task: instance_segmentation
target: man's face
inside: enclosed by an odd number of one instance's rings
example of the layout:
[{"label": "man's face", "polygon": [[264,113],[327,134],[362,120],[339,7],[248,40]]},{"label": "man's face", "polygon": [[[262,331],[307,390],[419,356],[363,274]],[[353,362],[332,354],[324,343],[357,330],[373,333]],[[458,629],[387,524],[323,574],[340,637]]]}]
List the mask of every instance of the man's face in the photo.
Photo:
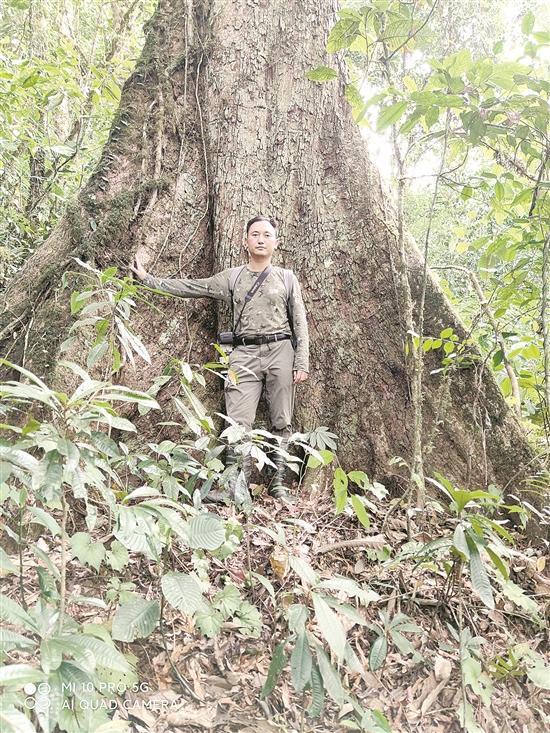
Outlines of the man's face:
[{"label": "man's face", "polygon": [[262,257],[267,256],[271,256],[277,247],[278,243],[274,227],[267,221],[258,221],[251,225],[245,240],[247,248],[250,254]]}]

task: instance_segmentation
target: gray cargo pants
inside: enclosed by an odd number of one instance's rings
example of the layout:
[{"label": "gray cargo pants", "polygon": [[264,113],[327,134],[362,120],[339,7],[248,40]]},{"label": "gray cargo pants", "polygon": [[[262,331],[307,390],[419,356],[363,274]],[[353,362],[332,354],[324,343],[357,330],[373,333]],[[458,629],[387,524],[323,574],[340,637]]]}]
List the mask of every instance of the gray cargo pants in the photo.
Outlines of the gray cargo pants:
[{"label": "gray cargo pants", "polygon": [[286,439],[292,432],[291,426],[294,403],[293,365],[294,359],[294,350],[290,339],[267,344],[238,346],[229,354],[229,367],[237,375],[237,385],[227,381],[224,390],[227,415],[234,420],[248,429],[252,429],[265,378],[266,394],[273,433]]}]

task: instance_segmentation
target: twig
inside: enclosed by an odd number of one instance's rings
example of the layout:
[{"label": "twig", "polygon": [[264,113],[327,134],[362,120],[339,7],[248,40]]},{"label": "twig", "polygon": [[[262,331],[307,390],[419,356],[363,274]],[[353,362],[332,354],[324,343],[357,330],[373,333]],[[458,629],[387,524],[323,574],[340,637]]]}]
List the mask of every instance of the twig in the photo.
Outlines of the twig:
[{"label": "twig", "polygon": [[64,489],[62,486],[61,496],[62,510],[61,537],[61,568],[60,591],[59,617],[58,626],[58,632],[61,636],[63,628],[63,617],[65,612],[66,596],[66,588],[67,540],[67,534],[66,530],[68,509]]},{"label": "twig", "polygon": [[376,549],[382,548],[386,543],[386,538],[382,535],[375,535],[377,536],[345,540],[320,546],[316,551],[316,554],[322,554],[344,548],[368,547]]}]

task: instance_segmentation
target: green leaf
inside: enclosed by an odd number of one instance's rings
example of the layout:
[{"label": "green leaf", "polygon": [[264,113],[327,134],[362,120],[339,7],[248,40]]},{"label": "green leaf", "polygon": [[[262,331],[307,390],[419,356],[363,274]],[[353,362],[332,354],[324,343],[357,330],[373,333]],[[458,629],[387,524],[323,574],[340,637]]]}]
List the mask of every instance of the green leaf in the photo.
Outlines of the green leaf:
[{"label": "green leaf", "polygon": [[387,641],[384,635],[379,635],[373,644],[369,656],[369,666],[371,671],[377,671],[383,664],[387,654]]},{"label": "green leaf", "polygon": [[106,554],[106,562],[116,571],[120,571],[129,563],[129,553],[125,546],[120,541],[115,539],[112,543],[110,549]]},{"label": "green leaf", "polygon": [[312,668],[312,657],[306,632],[304,631],[298,634],[291,656],[291,676],[294,688],[298,692],[302,691],[310,679]]},{"label": "green leaf", "polygon": [[92,543],[89,533],[84,532],[78,532],[70,538],[70,545],[75,555],[82,564],[87,564],[98,570],[105,556],[105,546],[101,543]]},{"label": "green leaf", "polygon": [[287,610],[289,631],[298,634],[303,632],[308,616],[307,608],[301,604],[292,604]]},{"label": "green leaf", "polygon": [[220,612],[211,607],[210,607],[203,611],[198,611],[195,617],[195,621],[198,628],[203,634],[210,638],[211,638],[217,635],[223,626],[224,618]]},{"label": "green leaf", "polygon": [[122,653],[118,651],[114,645],[87,634],[70,634],[63,638],[63,643],[65,640],[73,644],[80,652],[80,657],[74,659],[82,666],[86,665],[86,671],[95,671],[99,666],[114,672],[135,676],[133,666]]},{"label": "green leaf", "polygon": [[14,707],[6,703],[0,710],[0,729],[5,733],[36,733],[36,729],[29,719],[24,714]]},{"label": "green leaf", "polygon": [[509,573],[508,569],[506,565],[500,557],[489,547],[484,548],[492,562],[495,567],[501,574],[505,580],[509,580]]},{"label": "green leaf", "polygon": [[70,649],[63,649],[63,643],[56,639],[42,639],[40,646],[40,663],[43,670],[47,675],[58,669],[62,662],[63,658],[63,653],[70,653]]},{"label": "green leaf", "polygon": [[15,565],[2,547],[0,547],[0,578],[10,574],[14,574],[18,572],[16,565]]},{"label": "green leaf", "polygon": [[292,569],[301,579],[302,583],[307,586],[315,586],[319,581],[319,577],[308,562],[300,557],[293,555],[289,555],[289,564]]},{"label": "green leaf", "polygon": [[525,593],[522,588],[510,580],[503,582],[499,580],[501,584],[501,591],[503,595],[521,608],[528,612],[532,616],[536,618],[539,616],[540,608],[539,604]]},{"label": "green leaf", "polygon": [[119,641],[131,642],[138,638],[144,638],[150,635],[157,625],[160,617],[160,606],[158,602],[153,600],[149,601],[139,596],[135,596],[132,600],[119,606],[114,618],[112,628],[112,638]]},{"label": "green leaf", "polygon": [[311,673],[310,683],[312,698],[311,704],[307,710],[309,716],[315,718],[321,716],[324,706],[325,694],[322,677],[319,668],[315,662],[313,661]]},{"label": "green leaf", "polygon": [[334,53],[350,46],[353,42],[359,33],[359,24],[358,20],[351,18],[343,18],[336,23],[331,30],[327,42],[327,52]]},{"label": "green leaf", "polygon": [[22,626],[31,631],[36,632],[39,630],[36,623],[30,615],[15,601],[4,595],[0,595],[0,619],[12,624],[19,626]]},{"label": "green leaf", "polygon": [[330,67],[320,66],[306,73],[306,77],[312,81],[323,82],[332,80],[338,77],[338,72]]},{"label": "green leaf", "polygon": [[209,513],[203,513],[191,519],[188,524],[189,530],[189,545],[193,548],[197,549],[214,550],[221,546],[225,540],[225,528],[223,523],[216,515]]},{"label": "green leaf", "polygon": [[368,604],[377,600],[381,597],[367,586],[360,585],[353,579],[341,576],[334,576],[326,580],[321,581],[318,586],[320,588],[327,588],[333,590],[344,592],[349,596],[358,598],[364,606],[368,606]]},{"label": "green leaf", "polygon": [[460,523],[455,529],[453,536],[453,547],[464,560],[468,561],[470,557],[470,553],[463,526]]},{"label": "green leaf", "polygon": [[334,668],[324,650],[320,646],[316,646],[316,651],[319,668],[324,684],[326,690],[332,699],[341,707],[345,701],[345,696],[340,677],[338,673]]},{"label": "green leaf", "polygon": [[260,635],[262,627],[262,618],[257,608],[248,602],[243,600],[236,612],[234,617],[239,623],[240,632],[245,631],[253,638],[258,638]]},{"label": "green leaf", "polygon": [[474,590],[486,606],[493,611],[495,607],[491,584],[478,550],[474,542],[469,540],[468,543],[470,550],[470,569],[472,584]]},{"label": "green leaf", "polygon": [[535,18],[534,14],[530,11],[523,16],[521,24],[521,28],[522,32],[526,35],[530,34],[534,26]]},{"label": "green leaf", "polygon": [[360,496],[353,494],[351,497],[351,502],[356,515],[360,522],[366,529],[370,529],[370,519],[365,507],[361,501]]},{"label": "green leaf", "polygon": [[277,683],[279,677],[286,663],[286,656],[285,652],[286,640],[278,644],[275,649],[273,655],[268,671],[267,677],[263,686],[260,697],[264,699],[272,693]]},{"label": "green leaf", "polygon": [[395,124],[400,119],[407,109],[408,101],[399,101],[387,107],[384,107],[379,115],[377,123],[377,128],[379,133],[391,125]]},{"label": "green leaf", "polygon": [[191,615],[199,611],[208,611],[208,605],[204,599],[200,585],[196,578],[189,574],[173,572],[168,572],[161,578],[161,585],[162,591],[166,599],[172,606],[185,613]]},{"label": "green leaf", "polygon": [[224,618],[228,618],[235,613],[242,603],[242,599],[238,588],[232,584],[227,584],[225,588],[217,593],[212,601],[212,605],[221,612]]},{"label": "green leaf", "polygon": [[543,657],[532,649],[527,659],[526,670],[527,677],[537,686],[543,689],[550,690],[550,666],[546,665]]},{"label": "green leaf", "polygon": [[336,513],[338,514],[342,512],[346,504],[347,498],[348,476],[340,467],[337,467],[334,473],[333,482],[334,493]]},{"label": "green leaf", "polygon": [[340,661],[343,661],[346,643],[346,633],[342,624],[338,617],[326,602],[323,597],[316,593],[312,593],[312,597],[316,620],[320,631],[327,642]]},{"label": "green leaf", "polygon": [[0,667],[0,686],[12,686],[18,688],[29,682],[40,682],[44,680],[44,673],[40,670],[26,664],[11,664]]},{"label": "green leaf", "polygon": [[36,642],[16,632],[4,628],[0,628],[0,651],[5,652],[14,649],[18,649],[29,650],[36,646]]},{"label": "green leaf", "polygon": [[61,535],[61,528],[53,516],[40,507],[36,506],[28,506],[29,512],[35,516],[30,522],[40,524],[49,529],[53,536]]},{"label": "green leaf", "polygon": [[389,722],[382,712],[376,709],[366,711],[361,720],[362,731],[363,729],[367,733],[391,733],[391,727]]}]

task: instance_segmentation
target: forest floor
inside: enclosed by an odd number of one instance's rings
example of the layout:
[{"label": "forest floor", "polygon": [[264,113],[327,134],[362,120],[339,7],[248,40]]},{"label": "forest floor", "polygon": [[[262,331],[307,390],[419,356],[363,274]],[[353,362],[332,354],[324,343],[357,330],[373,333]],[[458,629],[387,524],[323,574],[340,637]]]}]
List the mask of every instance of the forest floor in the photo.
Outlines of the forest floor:
[{"label": "forest floor", "polygon": [[[344,672],[343,681],[364,709],[380,709],[388,719],[393,732],[452,733],[461,730],[456,714],[465,694],[473,707],[480,733],[540,733],[549,729],[550,703],[548,691],[534,685],[525,674],[510,674],[496,681],[488,706],[469,687],[462,693],[458,643],[453,633],[459,622],[459,594],[457,589],[443,600],[444,572],[434,563],[415,568],[415,559],[403,559],[393,566],[384,560],[383,545],[391,547],[393,558],[408,541],[405,510],[389,511],[389,503],[381,503],[368,534],[348,512],[336,516],[330,494],[314,484],[308,495],[302,493],[296,506],[285,507],[262,494],[256,498],[251,516],[237,515],[247,531],[241,547],[226,560],[213,562],[210,572],[228,575],[262,614],[263,626],[259,639],[244,635],[234,622],[226,622],[218,635],[209,640],[193,628],[193,620],[168,606],[163,607],[164,636],[157,630],[146,639],[121,646],[138,657],[138,674],[143,686],[139,693],[126,692],[127,707],[120,705],[114,716],[127,719],[136,733],[187,733],[206,731],[241,733],[339,732],[351,730],[352,704],[340,709],[328,698],[321,718],[311,719],[305,711],[310,701],[309,693],[295,694],[286,667],[273,693],[265,700],[259,699],[275,646],[288,635],[283,609],[291,603],[306,602],[307,591],[287,564],[287,553],[303,556],[322,577],[348,576],[379,594],[379,599],[357,609],[367,623],[381,625],[379,612],[406,614],[422,631],[406,635],[417,653],[405,655],[390,643],[383,666],[374,672],[369,670],[369,652],[376,635],[369,627],[341,618],[364,669],[359,673]],[[524,642],[544,655],[543,631],[524,610],[497,593],[494,611],[481,604],[465,577],[462,589],[463,623],[480,642],[480,657],[484,671],[492,671],[499,656],[505,656],[513,644]],[[550,581],[545,574],[550,562],[518,536],[517,561],[510,564],[511,577],[539,604],[543,616],[550,597]],[[159,578],[155,563],[133,557],[120,579],[135,583],[136,591],[148,598],[159,597]],[[68,563],[69,592],[103,598],[106,578],[75,563]],[[454,529],[439,513],[427,512],[411,524],[413,540],[427,542]],[[31,606],[39,596],[35,556],[24,556],[26,601]],[[73,605],[67,610],[82,623],[105,623],[111,613],[99,608]],[[273,529],[278,522],[286,528],[287,548],[278,547],[262,527]],[[277,604],[264,584],[247,585],[248,570],[268,577],[276,592]],[[371,547],[331,547],[340,541],[374,536]],[[18,576],[4,578],[5,593],[18,601]],[[59,549],[39,540],[54,561]],[[233,507],[215,507],[225,518],[236,513]],[[181,556],[181,570],[190,570],[186,556]]]}]

